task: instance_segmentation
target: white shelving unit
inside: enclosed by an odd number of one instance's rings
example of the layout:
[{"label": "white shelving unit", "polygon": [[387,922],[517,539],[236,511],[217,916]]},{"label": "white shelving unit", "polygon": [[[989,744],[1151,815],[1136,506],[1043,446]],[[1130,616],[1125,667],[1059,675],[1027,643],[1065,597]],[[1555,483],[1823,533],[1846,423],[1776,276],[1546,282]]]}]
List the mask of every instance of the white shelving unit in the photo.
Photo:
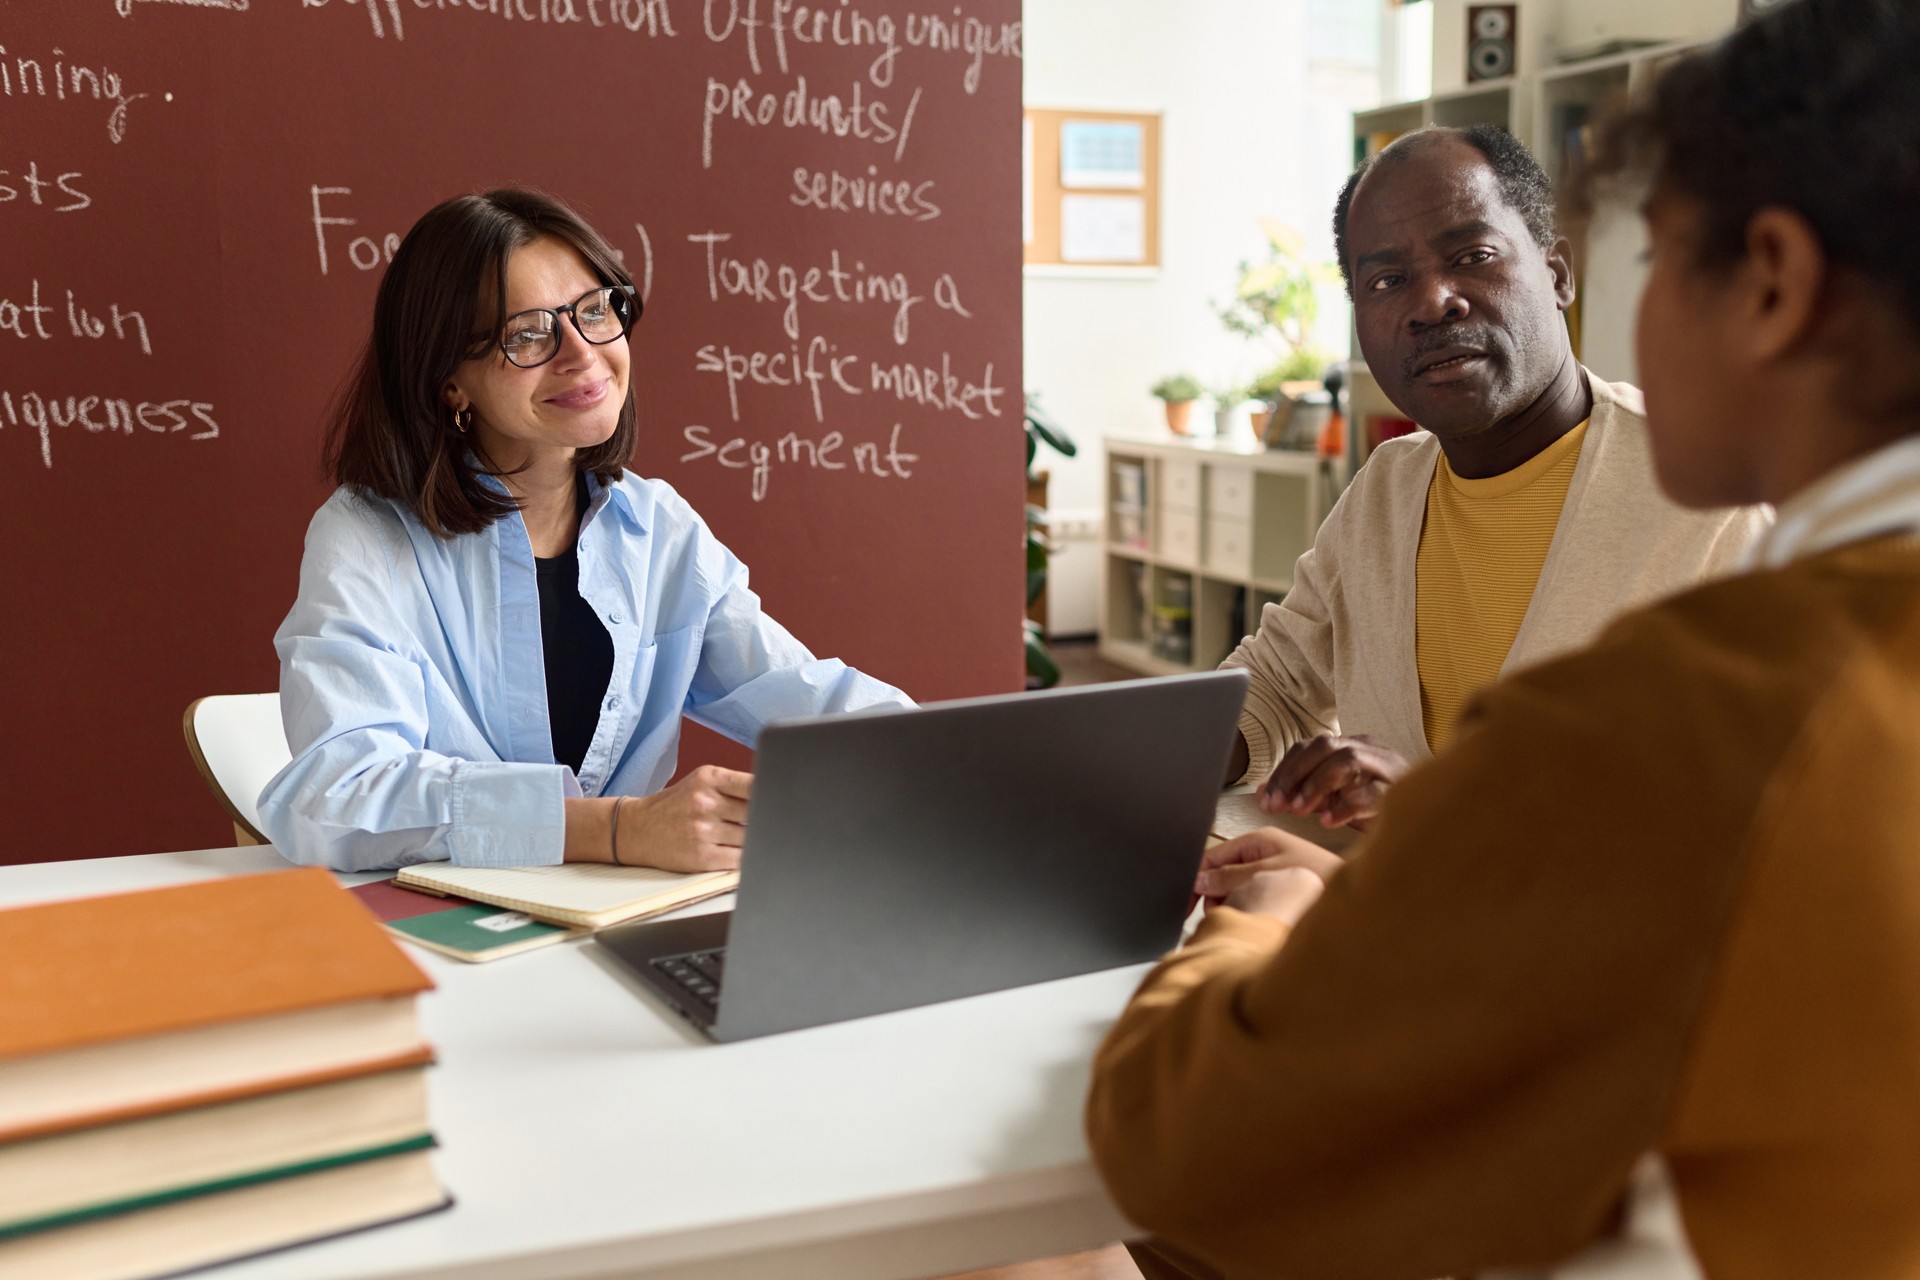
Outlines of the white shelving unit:
[{"label": "white shelving unit", "polygon": [[1338,489],[1339,473],[1311,453],[1265,449],[1256,442],[1109,437],[1107,441],[1107,535],[1100,607],[1099,651],[1105,659],[1145,674],[1160,675],[1214,668],[1257,622],[1260,609],[1290,591],[1295,560],[1310,547]]}]

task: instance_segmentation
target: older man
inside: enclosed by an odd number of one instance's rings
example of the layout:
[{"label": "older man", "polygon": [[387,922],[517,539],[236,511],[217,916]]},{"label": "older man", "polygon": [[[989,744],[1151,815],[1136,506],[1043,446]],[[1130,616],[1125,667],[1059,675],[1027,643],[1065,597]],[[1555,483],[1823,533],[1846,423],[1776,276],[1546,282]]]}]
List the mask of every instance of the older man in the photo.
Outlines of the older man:
[{"label": "older man", "polygon": [[1293,588],[1226,662],[1253,675],[1230,781],[1266,779],[1261,801],[1269,810],[1319,814],[1328,825],[1369,818],[1386,786],[1445,743],[1467,697],[1500,676],[1585,645],[1616,615],[1731,569],[1769,520],[1764,507],[1688,513],[1663,496],[1653,477],[1641,396],[1633,386],[1603,383],[1576,361],[1562,315],[1576,297],[1568,242],[1556,233],[1551,185],[1526,149],[1501,129],[1425,129],[1397,141],[1353,174],[1335,207],[1336,250],[1351,293],[1361,349],[1382,390],[1426,431],[1376,448],[1296,567]]}]

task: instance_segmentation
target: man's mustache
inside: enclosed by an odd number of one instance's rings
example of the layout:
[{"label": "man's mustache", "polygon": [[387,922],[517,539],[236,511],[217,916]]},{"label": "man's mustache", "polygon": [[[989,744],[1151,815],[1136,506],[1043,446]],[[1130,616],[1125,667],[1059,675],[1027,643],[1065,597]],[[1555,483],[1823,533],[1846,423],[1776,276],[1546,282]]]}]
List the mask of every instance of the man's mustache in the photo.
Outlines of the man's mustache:
[{"label": "man's mustache", "polygon": [[1457,326],[1442,330],[1429,330],[1416,340],[1415,348],[1403,363],[1403,371],[1407,377],[1413,377],[1432,356],[1443,351],[1464,349],[1490,356],[1496,356],[1500,349],[1498,333],[1485,327]]}]

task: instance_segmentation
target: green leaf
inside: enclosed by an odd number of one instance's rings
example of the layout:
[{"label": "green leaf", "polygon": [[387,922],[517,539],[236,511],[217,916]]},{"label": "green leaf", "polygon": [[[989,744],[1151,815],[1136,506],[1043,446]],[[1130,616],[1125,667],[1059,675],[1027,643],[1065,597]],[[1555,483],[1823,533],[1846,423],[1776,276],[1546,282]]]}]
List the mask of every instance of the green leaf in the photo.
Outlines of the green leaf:
[{"label": "green leaf", "polygon": [[1050,688],[1057,684],[1061,675],[1060,669],[1037,632],[1037,628],[1030,623],[1023,630],[1026,670],[1027,675],[1037,681],[1041,688]]},{"label": "green leaf", "polygon": [[1029,467],[1033,459],[1036,438],[1066,457],[1077,457],[1077,447],[1070,435],[1039,408],[1036,397],[1027,396],[1025,410],[1025,422],[1028,434]]}]

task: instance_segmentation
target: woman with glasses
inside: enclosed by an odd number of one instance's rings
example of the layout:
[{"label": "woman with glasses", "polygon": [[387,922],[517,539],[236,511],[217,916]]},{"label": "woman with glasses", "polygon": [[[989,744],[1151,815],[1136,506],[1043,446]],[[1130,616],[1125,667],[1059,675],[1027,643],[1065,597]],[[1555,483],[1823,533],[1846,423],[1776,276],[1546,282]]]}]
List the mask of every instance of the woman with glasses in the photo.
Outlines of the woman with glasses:
[{"label": "woman with glasses", "polygon": [[437,860],[494,868],[589,860],[697,871],[738,865],[751,776],[705,766],[670,787],[683,714],[747,743],[772,719],[909,703],[901,692],[832,660],[820,660],[761,610],[741,565],[670,486],[625,471],[637,434],[628,336],[642,306],[633,282],[608,244],[565,205],[537,193],[509,189],[447,200],[416,223],[393,258],[376,297],[372,336],[334,418],[326,458],[339,487],[310,524],[297,601],[277,634],[283,719],[293,758],[259,798],[264,829],[289,859],[355,871]]}]

